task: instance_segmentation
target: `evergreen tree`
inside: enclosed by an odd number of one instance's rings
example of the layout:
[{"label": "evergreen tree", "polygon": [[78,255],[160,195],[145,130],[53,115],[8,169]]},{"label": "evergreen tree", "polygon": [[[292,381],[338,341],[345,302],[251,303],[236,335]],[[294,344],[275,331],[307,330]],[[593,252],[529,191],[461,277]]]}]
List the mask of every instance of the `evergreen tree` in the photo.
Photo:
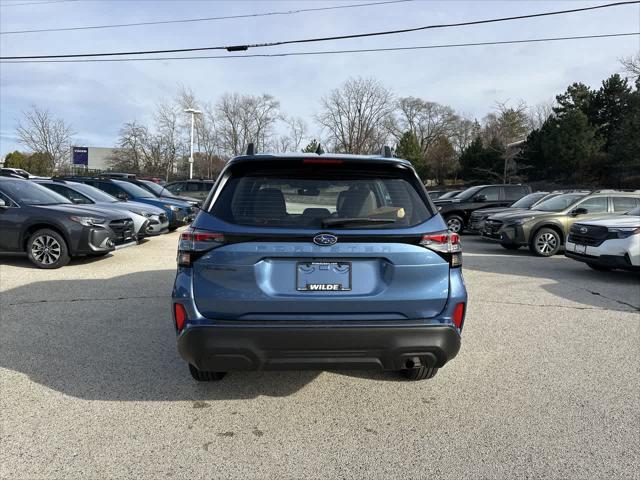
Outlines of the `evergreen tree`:
[{"label": "evergreen tree", "polygon": [[319,142],[315,139],[313,139],[303,150],[302,148],[302,153],[315,153],[319,145]]},{"label": "evergreen tree", "polygon": [[396,157],[405,159],[410,161],[421,179],[425,179],[427,176],[427,168],[422,154],[422,150],[417,138],[414,133],[410,131],[405,131],[401,137],[396,147],[395,152]]}]

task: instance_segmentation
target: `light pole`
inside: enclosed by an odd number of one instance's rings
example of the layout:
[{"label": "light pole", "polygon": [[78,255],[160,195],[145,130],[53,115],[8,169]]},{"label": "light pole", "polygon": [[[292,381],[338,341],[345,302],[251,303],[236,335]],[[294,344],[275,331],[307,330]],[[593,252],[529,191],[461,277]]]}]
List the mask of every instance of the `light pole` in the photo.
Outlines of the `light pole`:
[{"label": "light pole", "polygon": [[190,145],[190,156],[189,160],[190,168],[190,173],[189,178],[192,179],[193,177],[193,166],[194,160],[193,156],[194,138],[194,132],[195,114],[202,114],[201,111],[193,108],[189,108],[184,110],[185,113],[191,113],[191,122]]}]

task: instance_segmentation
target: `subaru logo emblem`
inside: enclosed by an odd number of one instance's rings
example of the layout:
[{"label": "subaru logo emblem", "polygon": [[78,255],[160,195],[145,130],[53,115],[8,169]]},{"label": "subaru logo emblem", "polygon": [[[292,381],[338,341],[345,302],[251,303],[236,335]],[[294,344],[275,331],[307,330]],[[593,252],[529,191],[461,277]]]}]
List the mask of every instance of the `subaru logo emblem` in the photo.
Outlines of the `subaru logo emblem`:
[{"label": "subaru logo emblem", "polygon": [[316,235],[313,239],[313,241],[316,245],[323,246],[329,246],[333,245],[338,241],[337,237],[331,234],[322,233],[324,234],[320,234]]},{"label": "subaru logo emblem", "polygon": [[588,228],[584,227],[580,227],[580,229],[579,230],[581,234],[586,234],[588,232]]}]

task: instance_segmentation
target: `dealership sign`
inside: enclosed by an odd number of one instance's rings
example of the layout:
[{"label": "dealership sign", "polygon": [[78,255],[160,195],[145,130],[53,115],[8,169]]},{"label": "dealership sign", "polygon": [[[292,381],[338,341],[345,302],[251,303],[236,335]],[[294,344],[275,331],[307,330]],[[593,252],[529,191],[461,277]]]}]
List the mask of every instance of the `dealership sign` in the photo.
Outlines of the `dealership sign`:
[{"label": "dealership sign", "polygon": [[73,165],[83,165],[88,166],[88,147],[72,147]]}]

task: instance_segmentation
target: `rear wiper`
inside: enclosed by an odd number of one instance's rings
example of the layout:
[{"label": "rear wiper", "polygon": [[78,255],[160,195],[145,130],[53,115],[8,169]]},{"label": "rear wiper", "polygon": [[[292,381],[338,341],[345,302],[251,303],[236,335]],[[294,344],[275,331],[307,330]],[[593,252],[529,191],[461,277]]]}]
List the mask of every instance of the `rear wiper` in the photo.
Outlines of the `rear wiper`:
[{"label": "rear wiper", "polygon": [[322,226],[325,227],[349,226],[352,225],[357,226],[395,223],[395,219],[367,218],[365,217],[355,217],[351,218],[327,218],[322,221]]}]

